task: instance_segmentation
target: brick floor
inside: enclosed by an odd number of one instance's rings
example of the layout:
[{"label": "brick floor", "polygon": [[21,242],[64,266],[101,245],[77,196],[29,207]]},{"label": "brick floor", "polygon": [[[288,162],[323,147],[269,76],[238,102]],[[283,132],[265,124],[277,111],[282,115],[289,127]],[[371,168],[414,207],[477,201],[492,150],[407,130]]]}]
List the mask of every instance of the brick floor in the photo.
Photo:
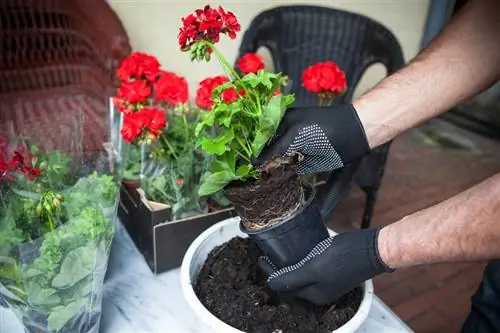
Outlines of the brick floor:
[{"label": "brick floor", "polygon": [[[492,141],[462,130],[438,120],[433,120],[418,128],[405,133],[395,140],[392,146],[385,175],[374,214],[373,225],[384,225],[398,220],[406,215],[444,200],[470,187],[484,179],[500,171],[500,142]],[[376,294],[389,306],[416,332],[458,332],[469,311],[469,300],[481,279],[484,263],[462,263],[458,264],[443,264],[398,270],[394,273],[376,277],[374,281]],[[358,189],[352,188],[335,211],[331,227],[339,231],[358,228],[364,202],[363,193]]]}]

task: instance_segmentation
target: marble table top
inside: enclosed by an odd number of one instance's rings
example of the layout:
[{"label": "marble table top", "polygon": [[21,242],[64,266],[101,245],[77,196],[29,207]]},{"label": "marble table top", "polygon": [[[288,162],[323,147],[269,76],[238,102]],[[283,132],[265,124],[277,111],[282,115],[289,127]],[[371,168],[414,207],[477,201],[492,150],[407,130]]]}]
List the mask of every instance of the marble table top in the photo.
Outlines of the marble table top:
[{"label": "marble table top", "polygon": [[[153,275],[140,254],[137,250],[123,227],[117,222],[116,237],[111,252],[104,290],[102,315],[100,329],[100,333],[184,333],[199,332],[208,333],[201,323],[197,321],[182,294],[180,285],[179,268],[159,275]],[[376,295],[369,317],[357,333],[381,333],[414,332],[403,323]],[[0,307],[0,333],[23,333],[23,329],[18,320],[11,311]]]}]

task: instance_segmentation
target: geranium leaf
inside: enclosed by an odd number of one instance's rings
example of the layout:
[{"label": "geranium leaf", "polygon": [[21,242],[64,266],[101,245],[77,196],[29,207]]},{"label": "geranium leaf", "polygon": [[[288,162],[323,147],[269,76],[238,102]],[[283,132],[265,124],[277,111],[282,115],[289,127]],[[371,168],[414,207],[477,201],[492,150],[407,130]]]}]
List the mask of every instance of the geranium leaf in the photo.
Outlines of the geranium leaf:
[{"label": "geranium leaf", "polygon": [[247,165],[242,165],[236,169],[236,175],[238,178],[242,178],[248,175],[252,169],[254,167],[250,164],[245,164]]},{"label": "geranium leaf", "polygon": [[285,102],[285,97],[282,95],[276,95],[278,96],[273,96],[267,104],[262,107],[263,113],[258,125],[255,137],[251,145],[253,154],[254,157],[258,157],[265,146],[272,137],[276,131],[286,110],[287,106]]},{"label": "geranium leaf", "polygon": [[201,140],[201,145],[204,150],[208,153],[214,155],[221,155],[225,153],[230,143],[234,138],[234,130],[231,128],[226,129],[216,137],[203,137]]},{"label": "geranium leaf", "polygon": [[226,171],[223,171],[210,174],[204,179],[199,189],[198,194],[201,196],[205,196],[210,195],[217,192],[225,187],[229,183],[237,178],[233,173]]},{"label": "geranium leaf", "polygon": [[77,283],[92,273],[96,261],[97,249],[90,242],[89,245],[81,247],[71,251],[64,259],[62,263],[60,272],[51,283],[54,288],[67,288]]}]

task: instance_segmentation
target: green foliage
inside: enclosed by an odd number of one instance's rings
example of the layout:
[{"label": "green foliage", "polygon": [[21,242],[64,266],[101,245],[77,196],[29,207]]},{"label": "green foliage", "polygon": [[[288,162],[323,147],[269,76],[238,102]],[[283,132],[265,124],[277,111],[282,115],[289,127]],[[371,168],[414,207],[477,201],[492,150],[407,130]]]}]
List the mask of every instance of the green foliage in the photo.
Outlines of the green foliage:
[{"label": "green foliage", "polygon": [[[257,74],[251,73],[240,78],[226,83],[214,89],[212,99],[215,103],[211,110],[203,113],[201,121],[196,127],[197,145],[207,153],[215,157],[208,171],[204,177],[198,193],[202,196],[209,195],[221,190],[232,181],[245,181],[249,179],[258,179],[260,172],[251,163],[252,159],[258,157],[277,130],[286,110],[294,101],[294,95],[275,94],[285,83],[285,79],[281,73],[270,73],[261,69]],[[239,97],[236,101],[226,102],[223,97],[227,89],[233,89],[238,93]]]},{"label": "green foliage", "polygon": [[[198,190],[202,177],[206,171],[209,163],[209,156],[195,146],[196,140],[195,129],[200,120],[200,111],[196,108],[187,105],[176,109],[169,109],[168,114],[168,125],[157,140],[150,144],[135,148],[138,152],[143,151],[136,165],[129,168],[142,170],[142,177],[137,177],[141,179],[141,187],[144,191],[148,200],[169,204],[172,208],[172,216],[175,220],[205,213],[207,209],[204,201],[199,195]],[[227,205],[221,194],[217,192],[216,203]],[[137,158],[134,154],[131,158]]]},{"label": "green foliage", "polygon": [[[105,263],[114,233],[113,222],[118,191],[117,181],[114,176],[95,172],[80,178],[70,171],[71,159],[57,151],[45,154],[32,147],[30,149],[42,170],[41,176],[34,181],[29,181],[22,177],[16,177],[13,183],[1,182],[0,192],[2,207],[0,216],[0,283],[17,298],[6,298],[12,308],[23,316],[30,318],[45,316],[48,321],[48,329],[57,333],[78,313],[95,311],[91,293],[96,291],[92,287],[99,285],[95,280],[100,272],[104,274],[102,267]],[[42,203],[44,213],[36,212]]]}]

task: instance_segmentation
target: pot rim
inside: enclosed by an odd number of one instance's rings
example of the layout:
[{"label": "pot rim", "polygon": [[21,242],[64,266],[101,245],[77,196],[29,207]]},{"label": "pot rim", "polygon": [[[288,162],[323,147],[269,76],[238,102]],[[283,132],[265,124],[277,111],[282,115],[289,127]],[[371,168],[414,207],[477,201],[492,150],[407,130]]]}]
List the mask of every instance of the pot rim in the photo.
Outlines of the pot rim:
[{"label": "pot rim", "polygon": [[[216,332],[239,333],[246,333],[235,328],[224,322],[211,313],[201,302],[198,298],[194,290],[190,276],[193,259],[199,251],[199,248],[209,236],[220,232],[220,229],[233,224],[239,224],[239,217],[234,217],[219,222],[208,228],[195,239],[189,247],[183,259],[180,270],[180,278],[181,288],[185,299],[191,309],[199,320],[205,325],[212,329],[216,328]],[[342,333],[355,332],[367,319],[373,304],[374,292],[373,281],[370,279],[363,283],[363,295],[361,303],[354,316],[345,324],[341,327],[330,333]],[[329,228],[329,232],[332,236],[338,234]],[[248,235],[238,235],[242,237],[248,237]],[[235,228],[239,231],[239,226]]]}]

